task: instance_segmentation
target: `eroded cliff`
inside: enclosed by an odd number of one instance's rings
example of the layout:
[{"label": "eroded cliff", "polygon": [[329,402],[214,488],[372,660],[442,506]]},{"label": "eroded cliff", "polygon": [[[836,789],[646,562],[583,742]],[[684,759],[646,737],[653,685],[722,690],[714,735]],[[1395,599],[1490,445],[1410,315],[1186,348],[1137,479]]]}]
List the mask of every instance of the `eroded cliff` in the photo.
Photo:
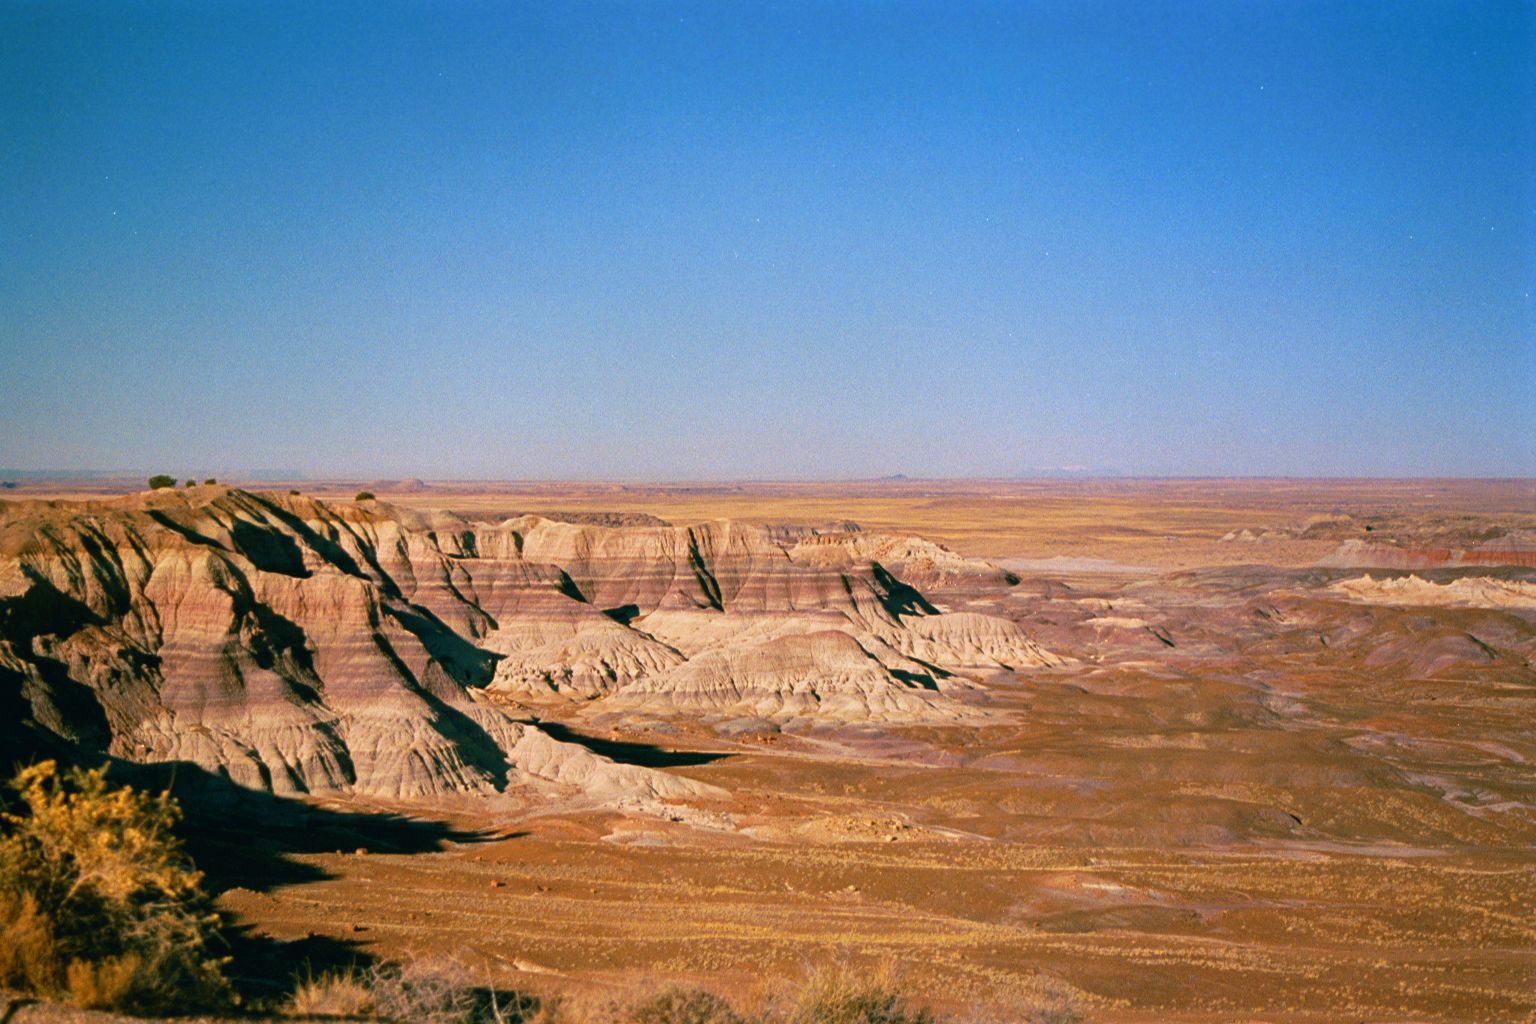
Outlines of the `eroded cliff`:
[{"label": "eroded cliff", "polygon": [[503,791],[514,785],[569,784],[611,800],[644,802],[701,794],[708,788],[678,776],[611,762],[579,746],[555,740],[509,710],[517,699],[596,699],[672,713],[744,712],[777,719],[928,720],[962,713],[952,694],[969,686],[955,671],[1054,663],[1014,623],[977,614],[945,615],[893,571],[909,563],[921,578],[999,572],[915,539],[752,527],[723,521],[690,526],[573,524],[529,515],[494,524],[368,502],[344,504],[207,486],[90,503],[0,503],[0,699],[14,706],[23,739],[60,741],[138,761],[190,761],[248,786],[281,792],[351,791],[399,799]]}]

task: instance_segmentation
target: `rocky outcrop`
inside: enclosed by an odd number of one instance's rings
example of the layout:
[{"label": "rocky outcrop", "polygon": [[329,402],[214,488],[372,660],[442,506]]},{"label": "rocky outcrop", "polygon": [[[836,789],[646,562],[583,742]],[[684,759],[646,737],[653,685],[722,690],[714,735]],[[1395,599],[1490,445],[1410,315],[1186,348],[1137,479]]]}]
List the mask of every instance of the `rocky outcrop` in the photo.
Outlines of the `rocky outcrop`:
[{"label": "rocky outcrop", "polygon": [[989,562],[966,558],[943,546],[919,537],[866,533],[856,529],[841,531],[814,531],[798,535],[790,552],[790,557],[800,564],[833,566],[877,562],[912,586],[922,589],[940,589],[961,585],[1014,586],[1020,581],[1018,576]]},{"label": "rocky outcrop", "polygon": [[550,622],[514,624],[487,642],[506,654],[491,689],[527,693],[542,686],[579,696],[612,695],[617,705],[717,710],[774,718],[814,715],[859,721],[949,717],[944,693],[968,685],[952,676],[955,669],[1021,668],[1059,663],[1010,622],[981,615],[942,615],[918,591],[867,555],[879,550],[944,565],[951,581],[968,574],[1000,583],[1006,574],[915,538],[884,538],[847,530],[825,533],[717,522],[684,528],[608,530],[542,520],[521,520],[524,557],[561,566],[576,592],[607,619],[565,620],[568,635]]},{"label": "rocky outcrop", "polygon": [[806,544],[806,536],[731,523],[615,527],[526,516],[491,524],[371,502],[341,504],[206,486],[92,503],[0,502],[0,704],[14,705],[32,734],[139,761],[188,760],[251,787],[287,792],[348,790],[399,798],[496,791],[541,780],[640,799],[669,799],[699,788],[687,779],[612,763],[513,718],[493,697],[539,695],[650,704],[684,713],[742,706],[762,716],[909,719],[952,715],[946,694],[966,685],[955,670],[1051,664],[1052,659],[1010,622],[977,615],[943,615],[870,552],[917,553],[945,572],[961,573],[964,560],[914,539],[898,543],[846,530],[841,541]]},{"label": "rocky outcrop", "polygon": [[1358,539],[1347,539],[1333,552],[1318,563],[1321,568],[1373,568],[1407,570],[1485,566],[1503,566],[1536,568],[1536,530],[1511,530],[1485,541],[1457,546],[1439,546],[1374,542]]},{"label": "rocky outcrop", "polygon": [[1536,581],[1470,576],[1439,583],[1410,575],[1405,577],[1374,578],[1369,576],[1337,581],[1326,587],[1325,591],[1355,602],[1404,606],[1428,606],[1506,609],[1536,609]]},{"label": "rocky outcrop", "polygon": [[892,721],[957,717],[961,709],[932,699],[935,692],[902,680],[848,632],[829,629],[810,633],[793,633],[746,640],[709,649],[670,671],[636,681],[615,695],[614,705],[652,710],[709,709],[766,719],[825,718]]}]

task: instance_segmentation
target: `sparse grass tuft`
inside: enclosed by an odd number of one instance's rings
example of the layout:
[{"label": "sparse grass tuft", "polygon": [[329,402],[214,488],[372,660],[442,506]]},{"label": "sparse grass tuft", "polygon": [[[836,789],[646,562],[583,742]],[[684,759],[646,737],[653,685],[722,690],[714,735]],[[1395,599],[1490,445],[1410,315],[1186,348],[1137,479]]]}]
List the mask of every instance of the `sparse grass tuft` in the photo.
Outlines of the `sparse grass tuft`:
[{"label": "sparse grass tuft", "polygon": [[375,1006],[368,973],[354,968],[349,970],[308,977],[299,981],[285,1009],[286,1014],[292,1016],[317,1016],[366,1017],[374,1011]]}]

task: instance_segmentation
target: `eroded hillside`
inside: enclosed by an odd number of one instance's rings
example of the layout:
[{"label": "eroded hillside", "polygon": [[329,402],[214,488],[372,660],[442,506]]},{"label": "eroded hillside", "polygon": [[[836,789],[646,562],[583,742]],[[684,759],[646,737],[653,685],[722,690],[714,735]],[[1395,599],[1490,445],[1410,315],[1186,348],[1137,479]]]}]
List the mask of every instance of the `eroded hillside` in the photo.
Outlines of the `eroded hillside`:
[{"label": "eroded hillside", "polygon": [[588,699],[791,721],[802,715],[846,721],[963,719],[964,669],[1005,669],[1056,662],[1009,620],[974,614],[943,615],[897,574],[909,567],[921,578],[1008,577],[915,538],[866,537],[855,529],[771,529],[720,521],[687,527],[561,522],[529,515],[491,524],[372,502],[336,503],[207,486],[90,503],[30,502],[0,504],[0,678],[36,743],[54,738],[135,761],[190,761],[247,786],[281,793],[343,791],[395,798],[494,792],[529,781],[575,782],[606,797],[667,798],[703,792],[690,780],[608,761],[580,746],[557,742],[520,714],[525,700]]}]

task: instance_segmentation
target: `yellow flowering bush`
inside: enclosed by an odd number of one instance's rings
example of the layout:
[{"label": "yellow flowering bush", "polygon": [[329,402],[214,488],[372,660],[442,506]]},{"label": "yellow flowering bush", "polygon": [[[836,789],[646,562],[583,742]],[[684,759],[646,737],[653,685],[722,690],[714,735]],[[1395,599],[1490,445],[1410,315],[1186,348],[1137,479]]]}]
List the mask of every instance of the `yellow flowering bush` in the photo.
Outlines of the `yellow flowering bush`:
[{"label": "yellow flowering bush", "polygon": [[60,769],[51,761],[23,769],[11,783],[24,813],[0,813],[0,985],[89,1007],[164,1012],[216,1005],[230,1000],[222,959],[212,954],[218,922],[195,869],[173,831],[180,812],[171,796],[109,785],[102,770]]}]

